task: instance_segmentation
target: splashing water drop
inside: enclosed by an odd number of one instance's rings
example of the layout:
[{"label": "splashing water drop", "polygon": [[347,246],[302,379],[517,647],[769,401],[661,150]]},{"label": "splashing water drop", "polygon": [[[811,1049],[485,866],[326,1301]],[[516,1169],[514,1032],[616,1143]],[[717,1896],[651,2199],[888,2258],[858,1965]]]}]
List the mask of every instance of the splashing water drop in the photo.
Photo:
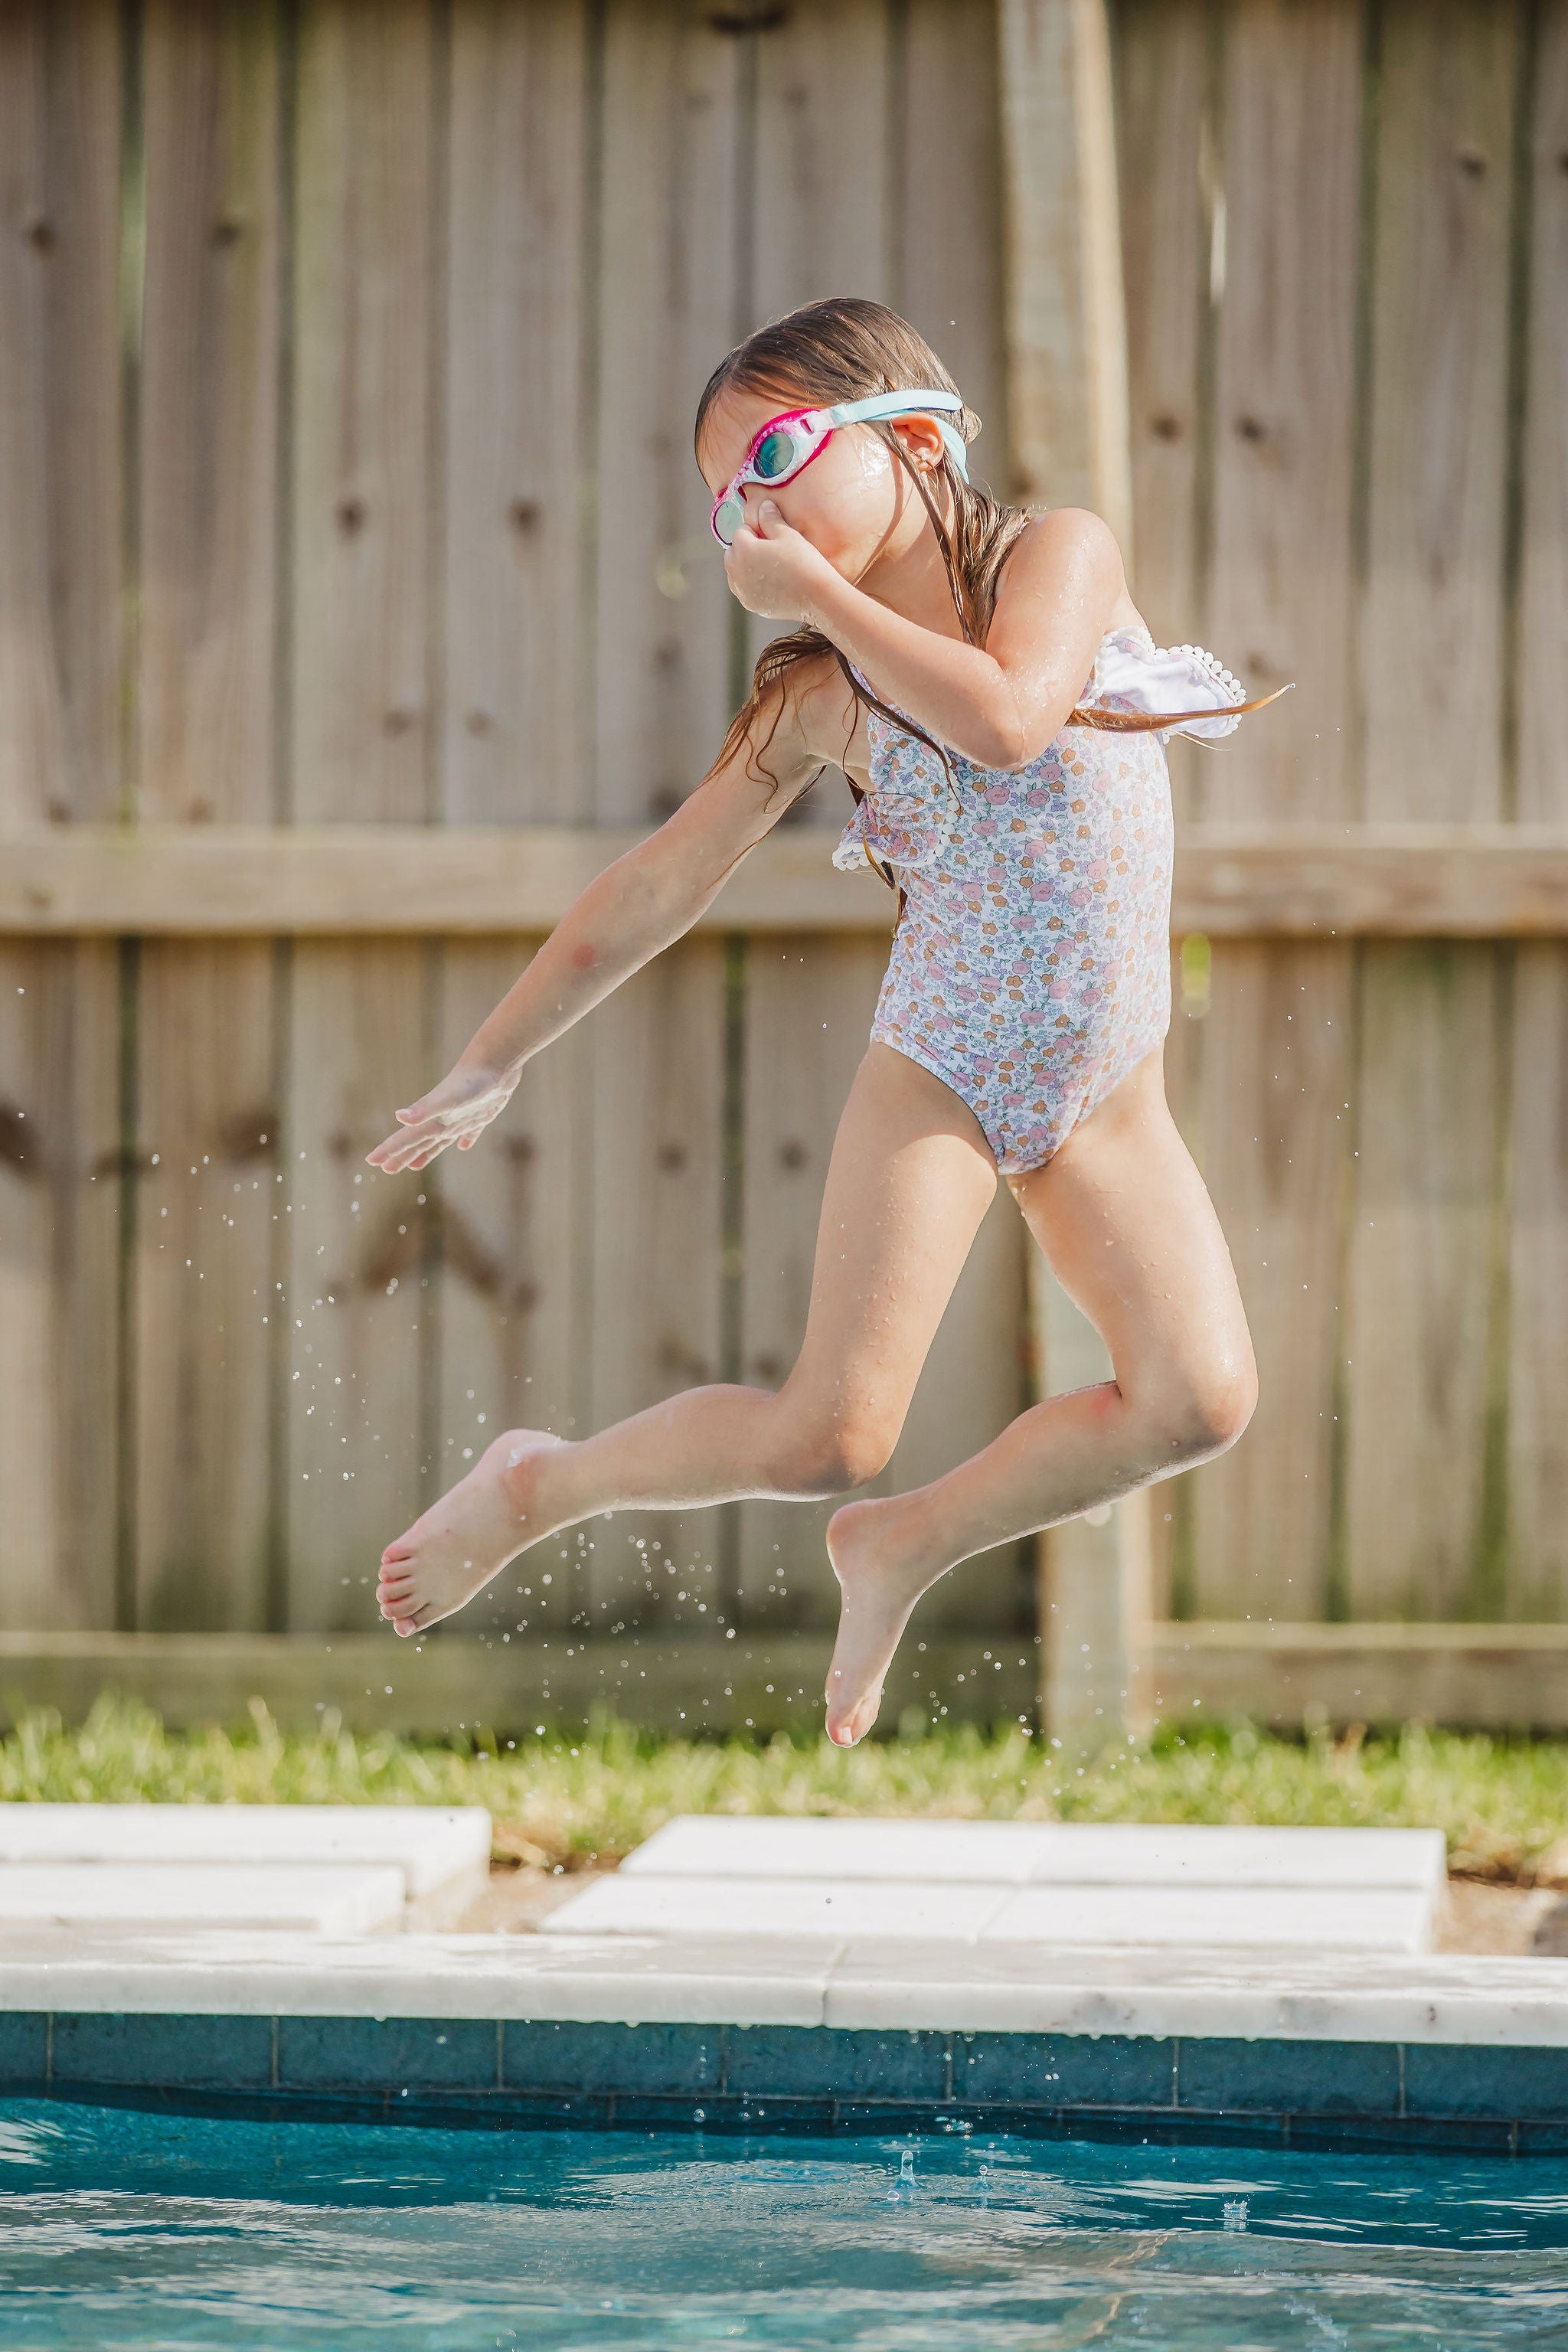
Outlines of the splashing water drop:
[{"label": "splashing water drop", "polygon": [[1223,2228],[1228,2231],[1245,2231],[1247,2226],[1248,2202],[1246,2199],[1226,2200],[1223,2208]]}]

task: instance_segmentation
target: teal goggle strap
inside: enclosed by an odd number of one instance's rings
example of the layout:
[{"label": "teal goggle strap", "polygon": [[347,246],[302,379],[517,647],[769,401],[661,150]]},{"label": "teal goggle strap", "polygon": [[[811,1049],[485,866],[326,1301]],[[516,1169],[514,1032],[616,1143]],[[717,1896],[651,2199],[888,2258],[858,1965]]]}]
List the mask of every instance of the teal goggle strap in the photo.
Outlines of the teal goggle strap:
[{"label": "teal goggle strap", "polygon": [[[917,391],[888,394],[837,404],[825,412],[833,425],[880,421],[901,415],[939,412],[960,413],[964,405],[960,396],[942,391]],[[933,417],[949,455],[961,477],[967,481],[967,447],[961,435],[938,414]]]}]

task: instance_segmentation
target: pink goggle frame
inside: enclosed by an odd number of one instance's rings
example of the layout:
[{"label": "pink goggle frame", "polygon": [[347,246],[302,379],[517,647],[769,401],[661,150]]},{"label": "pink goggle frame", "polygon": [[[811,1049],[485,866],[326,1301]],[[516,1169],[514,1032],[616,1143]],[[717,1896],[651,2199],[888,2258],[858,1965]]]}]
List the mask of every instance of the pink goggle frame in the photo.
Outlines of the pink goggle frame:
[{"label": "pink goggle frame", "polygon": [[967,480],[967,453],[963,439],[942,416],[963,410],[962,398],[947,392],[925,390],[881,394],[826,408],[781,413],[758,428],[740,468],[712,503],[710,527],[720,544],[728,550],[745,520],[742,491],[749,483],[771,489],[796,477],[825,448],[836,427],[852,423],[879,421],[900,415],[932,413],[947,450],[960,474]]}]

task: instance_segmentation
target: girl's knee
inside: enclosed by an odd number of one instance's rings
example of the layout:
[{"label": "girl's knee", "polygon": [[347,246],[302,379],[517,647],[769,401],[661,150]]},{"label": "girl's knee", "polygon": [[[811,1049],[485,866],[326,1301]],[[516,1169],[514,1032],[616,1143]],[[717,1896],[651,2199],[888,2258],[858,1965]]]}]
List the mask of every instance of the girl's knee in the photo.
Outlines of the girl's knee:
[{"label": "girl's knee", "polygon": [[1258,1402],[1258,1380],[1249,1348],[1240,1354],[1201,1366],[1186,1366],[1163,1387],[1149,1415],[1161,1458],[1171,1466],[1189,1466],[1215,1457],[1233,1445],[1247,1429]]},{"label": "girl's knee", "polygon": [[778,1491],[804,1499],[822,1498],[847,1491],[878,1475],[889,1459],[899,1432],[875,1412],[841,1410],[790,1415],[773,1446],[771,1465],[773,1484]]}]

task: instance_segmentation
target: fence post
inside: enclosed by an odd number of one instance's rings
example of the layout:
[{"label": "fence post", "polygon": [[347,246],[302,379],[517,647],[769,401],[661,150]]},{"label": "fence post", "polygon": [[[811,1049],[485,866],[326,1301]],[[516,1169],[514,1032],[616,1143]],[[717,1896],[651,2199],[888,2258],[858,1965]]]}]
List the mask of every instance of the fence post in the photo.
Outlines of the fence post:
[{"label": "fence post", "polygon": [[1102,514],[1117,535],[1131,576],[1132,513],[1127,350],[1109,31],[1105,0],[998,0],[1005,235],[1005,325],[1013,491],[1020,499],[1085,505]]},{"label": "fence post", "polygon": [[[1013,491],[1020,499],[1089,506],[1109,520],[1131,570],[1131,499],[1127,352],[1109,33],[1105,0],[998,0],[1005,220],[1005,321]],[[1147,1496],[1139,1494],[1091,1519],[1078,1519],[1041,1538],[1039,1565],[1043,1707],[1048,1730],[1068,1748],[1087,1755],[1110,1740],[1145,1731],[1149,1722],[1150,1516]],[[1032,1266],[1035,1347],[1039,1394],[1087,1385],[1109,1376],[1100,1339],[1037,1259]]]}]

